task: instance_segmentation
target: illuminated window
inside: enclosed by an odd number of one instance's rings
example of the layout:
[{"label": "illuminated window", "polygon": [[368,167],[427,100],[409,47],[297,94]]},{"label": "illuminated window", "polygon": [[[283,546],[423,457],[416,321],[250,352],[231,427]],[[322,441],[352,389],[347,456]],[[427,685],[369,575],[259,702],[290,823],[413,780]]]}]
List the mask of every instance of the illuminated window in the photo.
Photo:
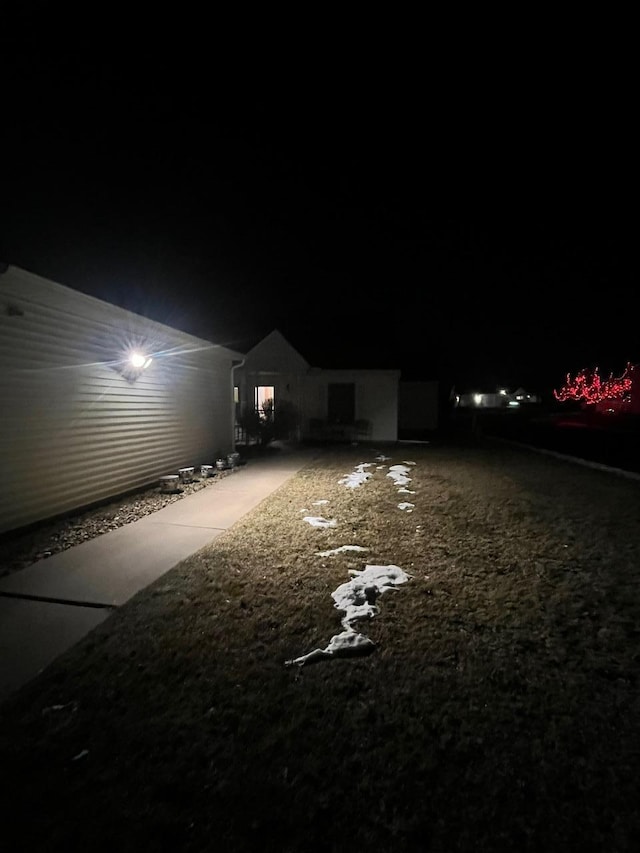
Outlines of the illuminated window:
[{"label": "illuminated window", "polygon": [[255,386],[255,396],[254,401],[255,409],[262,418],[267,418],[273,415],[275,404],[275,388],[272,386]]}]

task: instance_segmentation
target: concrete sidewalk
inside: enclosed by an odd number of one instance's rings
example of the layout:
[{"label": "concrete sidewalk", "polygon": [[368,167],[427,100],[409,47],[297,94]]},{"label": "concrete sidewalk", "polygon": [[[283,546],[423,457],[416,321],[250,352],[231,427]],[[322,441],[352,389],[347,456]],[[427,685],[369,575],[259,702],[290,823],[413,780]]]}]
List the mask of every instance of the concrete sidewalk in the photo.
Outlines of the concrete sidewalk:
[{"label": "concrete sidewalk", "polygon": [[0,580],[0,702],[27,682],[109,616],[112,611],[184,559],[218,537],[318,455],[318,449],[284,447],[259,457],[252,458],[214,485],[173,503],[151,515],[45,559]]}]

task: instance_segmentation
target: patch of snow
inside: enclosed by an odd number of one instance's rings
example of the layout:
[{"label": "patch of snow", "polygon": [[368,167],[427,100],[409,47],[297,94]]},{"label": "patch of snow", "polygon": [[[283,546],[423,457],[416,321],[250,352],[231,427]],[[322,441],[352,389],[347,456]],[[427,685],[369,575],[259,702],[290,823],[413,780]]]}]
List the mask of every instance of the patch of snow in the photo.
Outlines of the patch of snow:
[{"label": "patch of snow", "polygon": [[334,636],[325,649],[318,648],[307,654],[294,659],[285,661],[285,665],[301,665],[317,662],[324,659],[338,657],[360,656],[369,653],[374,650],[375,644],[365,636],[352,631],[346,631]]},{"label": "patch of snow", "polygon": [[344,545],[337,548],[329,550],[324,551],[316,552],[316,556],[329,556],[348,551],[365,551],[369,549],[361,546],[353,545]]},{"label": "patch of snow", "polygon": [[286,665],[302,665],[333,657],[359,655],[370,653],[376,645],[370,639],[354,630],[352,623],[365,618],[372,619],[378,612],[376,599],[386,591],[396,589],[398,585],[407,582],[411,577],[396,565],[383,566],[367,565],[363,571],[351,570],[352,579],[338,587],[332,595],[337,609],[344,611],[345,615],[341,620],[344,631],[333,637],[325,649],[318,649],[297,658],[285,661]]},{"label": "patch of snow", "polygon": [[[332,594],[334,606],[345,614],[341,621],[344,631],[332,637],[325,649],[317,648],[305,655],[285,661],[285,665],[301,666],[329,658],[369,654],[376,646],[369,638],[355,630],[353,623],[363,619],[372,619],[379,611],[376,601],[384,593],[409,580],[410,576],[396,565],[382,566],[367,565],[363,571],[350,570],[351,580],[339,586]],[[391,465],[386,476],[390,477],[399,488],[397,492],[405,494],[416,494],[405,486],[412,481],[408,472],[415,462],[406,461],[402,464]],[[352,473],[345,476],[337,482],[351,488],[359,487],[373,475],[367,470],[373,463],[360,463]],[[317,556],[325,557],[344,552],[369,550],[365,547],[354,545],[344,545],[334,549],[316,552]],[[317,527],[336,527],[337,521],[315,516],[305,516],[304,520]],[[416,505],[408,502],[398,504],[399,509],[411,512]],[[375,457],[378,462],[389,460],[388,456],[381,454]],[[325,501],[314,501],[314,506],[330,502]],[[379,464],[378,470],[387,467]]]},{"label": "patch of snow", "polygon": [[365,470],[366,468],[371,467],[372,463],[361,463],[355,467],[354,471],[346,475],[337,482],[343,484],[350,488],[354,488],[359,486],[366,482],[372,475],[372,473]]},{"label": "patch of snow", "polygon": [[387,590],[394,589],[399,585],[408,581],[410,577],[396,565],[383,566],[367,565],[363,571],[353,570],[349,572],[353,576],[351,580],[339,586],[332,595],[337,609],[345,611],[345,616],[342,620],[343,627],[349,629],[353,621],[363,618],[372,618],[378,611],[374,601]]},{"label": "patch of snow", "polygon": [[389,467],[389,470],[386,476],[392,479],[397,486],[405,486],[411,482],[411,478],[408,476],[409,470],[408,466],[397,464]]},{"label": "patch of snow", "polygon": [[313,526],[320,527],[336,527],[337,523],[336,519],[331,519],[329,520],[322,517],[312,516],[306,516],[302,519],[306,521]]}]

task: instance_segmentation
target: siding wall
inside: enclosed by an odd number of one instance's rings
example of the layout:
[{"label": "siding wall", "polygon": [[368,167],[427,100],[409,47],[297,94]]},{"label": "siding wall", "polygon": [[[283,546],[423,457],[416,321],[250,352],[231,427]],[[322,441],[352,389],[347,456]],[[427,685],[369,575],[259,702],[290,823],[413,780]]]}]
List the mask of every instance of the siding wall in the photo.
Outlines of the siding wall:
[{"label": "siding wall", "polygon": [[279,404],[287,403],[292,405],[299,421],[291,438],[300,439],[302,434],[302,426],[304,422],[304,385],[309,366],[303,357],[286,341],[278,330],[274,330],[247,353],[241,366],[235,372],[235,379],[239,389],[242,411],[245,415],[254,409],[254,390],[256,386],[275,386],[276,413]]},{"label": "siding wall", "polygon": [[273,385],[276,390],[276,412],[279,400],[291,402],[299,415],[300,438],[308,433],[311,420],[326,421],[328,412],[328,386],[333,383],[353,383],[355,387],[355,418],[369,421],[371,425],[371,440],[392,442],[398,439],[398,389],[401,373],[397,370],[325,370],[310,367],[308,363],[288,342],[278,330],[274,330],[248,352],[242,365],[235,373],[244,412],[253,408],[253,388],[258,385]]},{"label": "siding wall", "polygon": [[[232,361],[240,355],[11,266],[0,278],[0,447],[2,459],[0,498],[0,533],[75,510],[152,483],[186,465],[214,464],[217,455],[233,449]],[[129,349],[134,346],[153,356],[153,363],[135,379],[122,374]]]},{"label": "siding wall", "polygon": [[355,383],[355,418],[369,420],[372,429],[371,440],[390,442],[398,441],[398,390],[400,371],[392,370],[317,370],[313,369],[306,378],[306,389],[305,416],[309,419],[313,418],[323,420],[327,417],[328,386],[332,383]]},{"label": "siding wall", "polygon": [[296,374],[268,373],[264,371],[253,373],[244,370],[236,372],[236,383],[240,389],[240,397],[243,415],[250,412],[254,409],[254,388],[260,386],[273,386],[275,390],[276,419],[278,407],[289,403],[294,409],[297,421],[290,439],[299,440],[301,436],[301,426],[303,422],[304,393],[303,386],[304,377]]}]

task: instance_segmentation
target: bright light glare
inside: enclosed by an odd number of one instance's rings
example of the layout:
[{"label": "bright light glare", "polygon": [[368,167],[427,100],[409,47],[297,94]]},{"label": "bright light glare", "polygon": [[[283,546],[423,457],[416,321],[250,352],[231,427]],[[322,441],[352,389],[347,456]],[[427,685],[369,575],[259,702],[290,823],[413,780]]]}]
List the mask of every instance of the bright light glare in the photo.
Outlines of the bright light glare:
[{"label": "bright light glare", "polygon": [[131,353],[130,360],[133,366],[137,368],[144,368],[148,367],[152,360],[151,358],[145,356],[138,353]]}]

